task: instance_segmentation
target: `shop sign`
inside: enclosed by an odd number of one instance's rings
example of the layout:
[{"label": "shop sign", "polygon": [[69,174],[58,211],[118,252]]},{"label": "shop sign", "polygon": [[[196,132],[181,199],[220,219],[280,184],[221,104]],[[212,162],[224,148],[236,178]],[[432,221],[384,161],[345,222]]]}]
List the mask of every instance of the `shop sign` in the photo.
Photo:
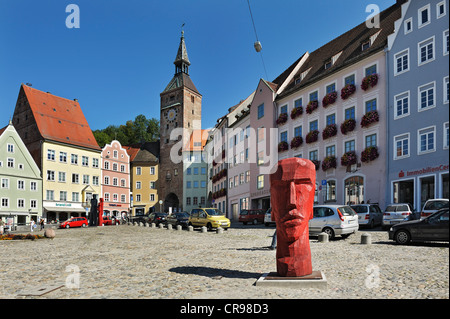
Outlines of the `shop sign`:
[{"label": "shop sign", "polygon": [[448,163],[447,165],[442,164],[441,165],[432,167],[428,166],[428,167],[415,170],[406,171],[406,172],[402,170],[398,173],[399,178],[421,175],[431,173],[439,172],[444,171],[448,171],[449,167]]}]

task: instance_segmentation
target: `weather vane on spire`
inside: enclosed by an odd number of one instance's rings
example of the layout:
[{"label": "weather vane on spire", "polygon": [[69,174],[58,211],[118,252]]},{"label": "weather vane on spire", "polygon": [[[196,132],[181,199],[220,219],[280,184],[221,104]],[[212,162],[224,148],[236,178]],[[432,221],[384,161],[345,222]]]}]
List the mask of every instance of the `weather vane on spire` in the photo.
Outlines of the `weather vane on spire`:
[{"label": "weather vane on spire", "polygon": [[181,27],[181,32],[183,38],[184,36],[184,32],[183,28],[185,25],[184,21]]}]

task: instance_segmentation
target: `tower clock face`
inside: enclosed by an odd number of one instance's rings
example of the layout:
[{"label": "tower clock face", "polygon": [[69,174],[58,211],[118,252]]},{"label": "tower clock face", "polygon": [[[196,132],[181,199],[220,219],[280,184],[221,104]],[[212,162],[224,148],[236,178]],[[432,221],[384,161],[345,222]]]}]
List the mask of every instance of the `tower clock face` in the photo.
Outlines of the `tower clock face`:
[{"label": "tower clock face", "polygon": [[175,109],[172,109],[167,112],[166,113],[166,120],[171,123],[176,119],[176,117],[177,113]]}]

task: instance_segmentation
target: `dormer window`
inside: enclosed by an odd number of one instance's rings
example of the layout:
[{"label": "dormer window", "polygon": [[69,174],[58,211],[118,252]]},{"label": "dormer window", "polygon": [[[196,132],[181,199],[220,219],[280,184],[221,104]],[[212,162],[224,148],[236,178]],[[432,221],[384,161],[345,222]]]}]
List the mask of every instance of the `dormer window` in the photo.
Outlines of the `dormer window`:
[{"label": "dormer window", "polygon": [[325,64],[324,68],[327,69],[331,68],[332,64],[332,60],[330,59],[326,61]]},{"label": "dormer window", "polygon": [[369,47],[370,49],[370,40],[368,40],[362,43],[362,51],[364,51],[368,49]]}]

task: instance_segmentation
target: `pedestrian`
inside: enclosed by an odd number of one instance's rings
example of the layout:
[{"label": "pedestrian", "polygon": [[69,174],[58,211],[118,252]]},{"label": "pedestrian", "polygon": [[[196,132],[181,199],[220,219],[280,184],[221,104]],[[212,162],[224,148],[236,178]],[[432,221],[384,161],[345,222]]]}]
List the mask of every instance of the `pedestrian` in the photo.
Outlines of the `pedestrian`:
[{"label": "pedestrian", "polygon": [[40,230],[43,230],[44,228],[44,219],[41,218],[40,221]]},{"label": "pedestrian", "polygon": [[275,229],[274,235],[272,237],[272,242],[270,247],[268,247],[272,250],[275,250],[277,246],[277,240],[276,231]]},{"label": "pedestrian", "polygon": [[4,231],[4,224],[5,224],[1,217],[0,218],[0,235],[3,235]]},{"label": "pedestrian", "polygon": [[32,218],[30,224],[31,232],[33,232],[33,229],[35,225],[35,222]]}]

